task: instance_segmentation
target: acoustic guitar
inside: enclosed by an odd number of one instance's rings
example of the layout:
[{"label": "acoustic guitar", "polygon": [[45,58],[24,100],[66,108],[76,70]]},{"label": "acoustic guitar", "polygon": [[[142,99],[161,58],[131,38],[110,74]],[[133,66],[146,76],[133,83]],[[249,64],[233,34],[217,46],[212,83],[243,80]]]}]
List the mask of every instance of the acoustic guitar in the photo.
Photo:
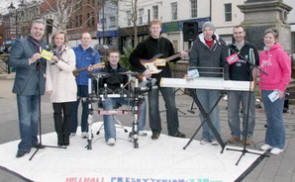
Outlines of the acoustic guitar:
[{"label": "acoustic guitar", "polygon": [[[88,70],[88,67],[83,67],[85,68],[75,69],[73,72],[74,76],[77,77],[81,71],[82,72]],[[99,63],[92,65],[93,69],[100,69],[105,67],[105,63],[101,62],[103,63]]]}]

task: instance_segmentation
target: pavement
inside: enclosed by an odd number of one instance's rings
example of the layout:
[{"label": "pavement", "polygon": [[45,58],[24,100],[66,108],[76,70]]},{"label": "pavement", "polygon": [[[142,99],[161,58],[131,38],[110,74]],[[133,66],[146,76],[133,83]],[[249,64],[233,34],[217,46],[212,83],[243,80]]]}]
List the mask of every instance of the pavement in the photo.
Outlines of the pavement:
[{"label": "pavement", "polygon": [[[284,119],[286,127],[286,146],[284,152],[277,156],[271,155],[263,160],[242,182],[295,182],[295,165],[294,161],[295,155],[295,106],[291,104],[289,112],[284,114]],[[13,79],[0,79],[0,144],[19,139],[19,135],[16,100],[15,95],[11,93],[13,83]],[[184,132],[189,138],[193,134],[196,128],[200,125],[199,114],[198,110],[194,104],[193,111],[191,108],[192,98],[183,94],[182,90],[176,91],[176,104],[178,108],[180,131]],[[253,139],[253,144],[248,147],[250,148],[259,150],[259,148],[264,142],[266,117],[263,108],[256,109],[256,124]],[[46,95],[42,97],[41,109],[42,115],[42,133],[54,132],[54,128],[52,114],[52,107],[48,96]],[[230,137],[230,133],[227,120],[226,100],[222,99],[219,105],[220,111],[221,138],[225,141]],[[0,169],[0,182],[4,181],[23,182],[24,180],[13,175],[2,169]],[[160,103],[163,133],[167,133],[166,115],[162,98],[160,99]],[[127,115],[118,117],[122,122],[125,125],[131,126],[131,116],[125,116]],[[195,139],[200,140],[201,132],[199,132]],[[149,126],[147,122],[146,130],[149,130]],[[15,146],[15,153],[17,149],[17,146]]]}]

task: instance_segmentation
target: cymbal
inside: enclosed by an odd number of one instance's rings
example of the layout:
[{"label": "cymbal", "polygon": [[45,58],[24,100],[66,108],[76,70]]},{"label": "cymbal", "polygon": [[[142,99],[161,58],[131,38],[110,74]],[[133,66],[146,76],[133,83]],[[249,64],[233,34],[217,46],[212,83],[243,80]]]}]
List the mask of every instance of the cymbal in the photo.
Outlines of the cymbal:
[{"label": "cymbal", "polygon": [[94,76],[110,76],[111,74],[112,73],[105,72],[99,71],[101,72],[92,72],[91,75]]},{"label": "cymbal", "polygon": [[137,72],[127,71],[125,72],[120,72],[117,74],[128,75],[138,75],[140,73]]}]

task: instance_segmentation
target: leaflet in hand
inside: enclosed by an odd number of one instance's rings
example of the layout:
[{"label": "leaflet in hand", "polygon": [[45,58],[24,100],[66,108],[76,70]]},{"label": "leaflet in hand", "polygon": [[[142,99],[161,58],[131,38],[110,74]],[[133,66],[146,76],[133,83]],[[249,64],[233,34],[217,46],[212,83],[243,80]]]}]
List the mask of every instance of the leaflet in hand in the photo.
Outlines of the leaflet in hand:
[{"label": "leaflet in hand", "polygon": [[238,53],[236,53],[231,55],[227,57],[226,58],[226,59],[229,65],[230,65],[239,61]]},{"label": "leaflet in hand", "polygon": [[44,49],[43,51],[42,49],[41,56],[41,57],[49,61],[51,60],[54,54],[51,52]]},{"label": "leaflet in hand", "polygon": [[278,91],[276,90],[274,91],[268,95],[268,97],[272,103],[273,102],[277,100],[278,98],[279,100],[280,95]]},{"label": "leaflet in hand", "polygon": [[193,69],[191,69],[187,71],[187,75],[189,80],[191,80],[195,79],[199,77],[199,73],[197,68]]}]

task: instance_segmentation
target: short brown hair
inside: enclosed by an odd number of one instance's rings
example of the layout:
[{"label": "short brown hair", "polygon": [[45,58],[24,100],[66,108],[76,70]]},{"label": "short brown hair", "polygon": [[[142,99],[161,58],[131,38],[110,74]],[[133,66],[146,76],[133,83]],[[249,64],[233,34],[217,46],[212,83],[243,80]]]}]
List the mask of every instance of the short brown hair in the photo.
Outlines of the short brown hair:
[{"label": "short brown hair", "polygon": [[161,27],[162,23],[160,20],[159,20],[155,19],[151,21],[150,20],[149,27],[151,27],[152,25],[159,24]]},{"label": "short brown hair", "polygon": [[81,37],[85,34],[89,34],[92,39],[91,33],[87,31],[85,31],[81,33],[80,38],[81,39],[83,38]]},{"label": "short brown hair", "polygon": [[38,18],[31,21],[31,28],[33,24],[38,23],[43,24],[45,28],[46,24],[46,23],[44,19]]},{"label": "short brown hair", "polygon": [[68,43],[68,37],[66,32],[62,30],[59,30],[54,33],[53,34],[52,39],[52,43],[54,46],[54,41],[55,37],[59,34],[63,34],[64,36],[64,43]]},{"label": "short brown hair", "polygon": [[277,29],[275,28],[269,28],[265,30],[264,35],[268,34],[269,33],[273,34],[274,37],[277,41],[279,37],[279,33]]},{"label": "short brown hair", "polygon": [[109,50],[108,51],[107,56],[109,57],[111,53],[118,53],[120,57],[120,53],[118,49],[111,49]]},{"label": "short brown hair", "polygon": [[233,29],[242,28],[243,30],[244,31],[245,31],[245,27],[244,26],[240,24],[241,25],[237,25],[233,27]]}]

